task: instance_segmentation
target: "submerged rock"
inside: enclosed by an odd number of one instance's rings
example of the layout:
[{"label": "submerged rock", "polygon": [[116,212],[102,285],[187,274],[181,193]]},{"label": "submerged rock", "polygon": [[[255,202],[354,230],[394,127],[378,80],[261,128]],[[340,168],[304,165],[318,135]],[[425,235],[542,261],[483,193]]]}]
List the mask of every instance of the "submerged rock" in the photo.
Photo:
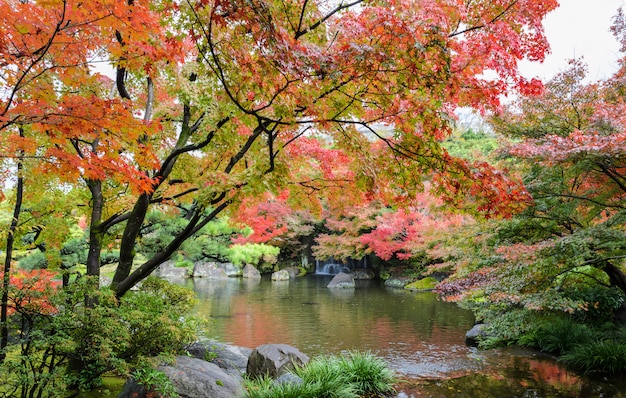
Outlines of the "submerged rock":
[{"label": "submerged rock", "polygon": [[356,269],[358,270],[353,270],[351,273],[352,277],[356,280],[371,280],[375,278],[375,274],[373,270],[369,269]]},{"label": "submerged rock", "polygon": [[387,287],[399,288],[403,288],[410,283],[413,282],[414,279],[410,277],[391,277],[385,281],[384,285]]},{"label": "submerged rock", "polygon": [[338,274],[331,280],[327,286],[329,288],[355,288],[356,284],[354,278],[349,274],[343,272]]},{"label": "submerged rock", "polygon": [[274,272],[271,277],[272,281],[286,281],[290,279],[291,278],[289,272],[285,270],[279,270],[281,271]]}]

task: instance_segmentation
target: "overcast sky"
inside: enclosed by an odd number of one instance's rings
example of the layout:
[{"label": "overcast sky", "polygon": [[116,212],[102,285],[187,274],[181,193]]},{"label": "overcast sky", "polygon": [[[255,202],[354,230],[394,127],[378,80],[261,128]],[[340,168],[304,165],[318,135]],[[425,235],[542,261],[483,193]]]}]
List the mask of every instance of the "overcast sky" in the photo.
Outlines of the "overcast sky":
[{"label": "overcast sky", "polygon": [[617,41],[609,31],[611,20],[619,7],[624,5],[626,0],[560,0],[560,7],[548,15],[545,20],[546,34],[551,45],[551,52],[543,64],[529,63],[524,63],[522,70],[525,76],[530,77],[538,76],[543,79],[548,79],[567,67],[567,59],[583,56],[589,67],[589,79],[593,81],[610,77],[617,69],[616,61],[619,57]]}]

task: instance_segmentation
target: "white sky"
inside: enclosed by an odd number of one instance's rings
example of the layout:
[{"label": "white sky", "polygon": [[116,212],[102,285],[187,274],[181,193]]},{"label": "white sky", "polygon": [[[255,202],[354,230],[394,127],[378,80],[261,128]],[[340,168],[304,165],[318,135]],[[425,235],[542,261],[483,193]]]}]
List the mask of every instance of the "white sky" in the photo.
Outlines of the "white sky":
[{"label": "white sky", "polygon": [[527,77],[539,77],[546,80],[567,67],[567,60],[582,56],[589,69],[588,79],[592,81],[609,78],[617,69],[618,50],[619,45],[609,30],[612,18],[616,13],[617,9],[625,4],[626,0],[560,0],[560,7],[547,16],[544,22],[547,36],[551,46],[551,53],[546,58],[543,64],[524,62],[522,66],[522,72]]}]

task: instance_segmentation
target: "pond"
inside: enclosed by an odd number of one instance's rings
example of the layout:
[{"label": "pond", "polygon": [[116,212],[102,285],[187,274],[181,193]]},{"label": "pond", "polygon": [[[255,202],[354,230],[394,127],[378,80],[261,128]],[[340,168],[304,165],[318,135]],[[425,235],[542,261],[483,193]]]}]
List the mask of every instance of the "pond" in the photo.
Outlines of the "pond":
[{"label": "pond", "polygon": [[348,350],[369,351],[384,359],[399,377],[398,397],[626,397],[626,382],[606,379],[594,380],[565,370],[550,357],[532,351],[512,348],[483,351],[464,345],[464,335],[475,322],[472,313],[453,304],[439,301],[433,293],[415,293],[399,289],[386,288],[376,281],[359,281],[355,290],[332,290],[325,287],[333,276],[312,275],[283,282],[273,282],[268,279],[252,280],[233,278],[226,280],[198,279],[189,282],[199,298],[198,313],[211,321],[204,337],[222,342],[253,348],[266,343],[283,343],[292,345],[308,355],[337,354]]}]

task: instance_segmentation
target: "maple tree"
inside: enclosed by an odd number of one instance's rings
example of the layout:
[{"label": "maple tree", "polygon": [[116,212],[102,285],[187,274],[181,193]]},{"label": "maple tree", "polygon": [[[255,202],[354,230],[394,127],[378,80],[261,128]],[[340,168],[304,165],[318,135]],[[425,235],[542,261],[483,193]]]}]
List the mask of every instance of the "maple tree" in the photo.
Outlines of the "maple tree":
[{"label": "maple tree", "polygon": [[[495,130],[514,139],[501,155],[514,160],[524,176],[525,185],[533,199],[533,203],[511,220],[486,226],[480,235],[472,238],[473,247],[465,253],[465,260],[458,263],[453,277],[439,287],[440,293],[452,300],[486,300],[488,308],[564,312],[581,317],[604,311],[611,314],[624,302],[626,291],[624,207],[626,195],[624,154],[624,65],[612,78],[602,82],[586,82],[586,68],[582,60],[572,60],[568,68],[546,83],[544,92],[539,95],[521,98],[492,119]],[[625,32],[624,15],[620,9],[614,21],[613,31],[622,42]]]},{"label": "maple tree", "polygon": [[[3,152],[14,158],[18,148],[37,159],[31,170],[55,176],[63,183],[88,191],[90,229],[87,274],[98,276],[104,236],[120,224],[120,259],[112,284],[119,297],[152,272],[185,241],[233,203],[264,191],[289,189],[291,196],[317,201],[314,196],[330,187],[341,193],[346,181],[355,183],[354,202],[365,195],[397,201],[414,195],[426,172],[434,172],[435,190],[452,200],[465,193],[473,194],[476,208],[494,214],[510,211],[506,204],[527,198],[522,188],[485,164],[472,164],[450,157],[439,143],[450,133],[450,116],[457,105],[483,109],[499,106],[499,97],[512,85],[528,93],[536,90],[540,83],[523,79],[517,72],[517,62],[524,58],[540,60],[547,49],[540,20],[557,5],[555,1],[481,1],[466,3],[447,1],[357,1],[344,3],[301,1],[236,1],[161,2],[108,0],[96,2],[53,0],[40,2],[3,1],[2,49],[3,91],[0,125],[3,133]],[[133,270],[135,243],[141,234],[147,212],[154,207],[173,212],[180,201],[192,205],[193,211],[186,214],[186,225],[165,248]],[[91,68],[90,63],[99,60],[109,61],[116,71],[114,82]],[[23,140],[14,134],[18,125],[28,128]],[[496,78],[485,78],[485,71],[495,71]]]}]

